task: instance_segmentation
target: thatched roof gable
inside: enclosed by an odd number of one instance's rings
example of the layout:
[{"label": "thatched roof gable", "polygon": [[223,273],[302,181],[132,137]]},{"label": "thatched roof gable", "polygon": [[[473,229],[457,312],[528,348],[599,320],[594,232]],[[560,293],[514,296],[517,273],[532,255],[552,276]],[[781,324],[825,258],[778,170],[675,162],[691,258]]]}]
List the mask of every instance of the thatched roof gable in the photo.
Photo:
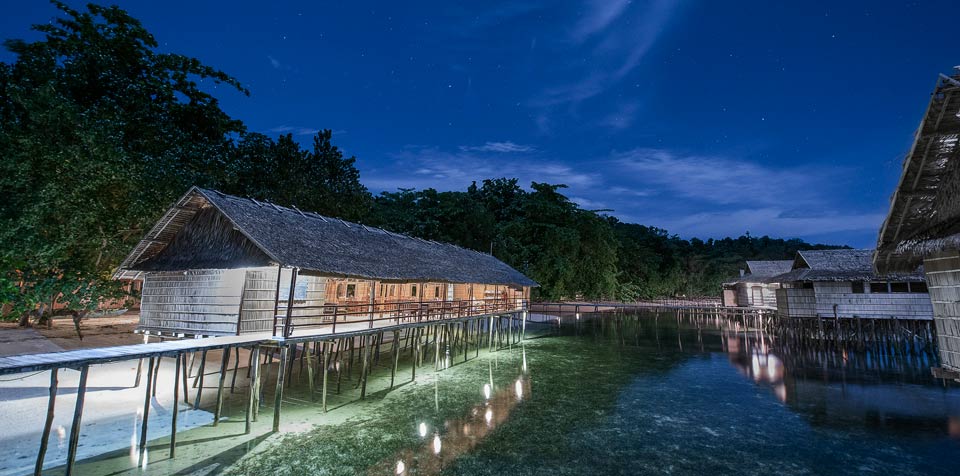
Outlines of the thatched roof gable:
[{"label": "thatched roof gable", "polygon": [[891,199],[890,211],[881,228],[874,263],[880,272],[913,270],[926,255],[945,249],[960,249],[960,72],[952,77],[941,75],[919,128],[916,133],[914,143],[903,164],[903,170],[896,190]]},{"label": "thatched roof gable", "polygon": [[[165,240],[155,238],[153,229],[124,262],[116,276],[123,277],[124,273],[156,269],[161,259],[160,251],[173,243],[173,238],[186,224],[198,211],[213,208],[226,219],[237,232],[247,239],[275,264],[300,268],[303,272],[329,276],[388,281],[478,283],[523,286],[538,286],[535,282],[491,255],[447,244],[424,240],[302,211],[195,187],[163,217],[181,217],[175,221],[173,233],[165,229]],[[211,264],[208,253],[199,259],[208,268],[234,268],[235,255]],[[173,265],[179,269],[199,268],[191,265],[191,256],[176,261],[171,260],[163,266]],[[191,215],[186,221],[182,219],[183,212]]]}]

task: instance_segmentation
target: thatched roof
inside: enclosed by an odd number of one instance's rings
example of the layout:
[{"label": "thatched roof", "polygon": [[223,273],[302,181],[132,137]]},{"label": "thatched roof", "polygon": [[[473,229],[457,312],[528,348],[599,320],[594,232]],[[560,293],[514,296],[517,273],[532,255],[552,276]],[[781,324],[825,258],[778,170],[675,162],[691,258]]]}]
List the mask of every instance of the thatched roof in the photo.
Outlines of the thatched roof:
[{"label": "thatched roof", "polygon": [[792,268],[793,260],[767,260],[765,261],[746,261],[750,276],[751,275],[757,277],[768,277],[787,272]]},{"label": "thatched roof", "polygon": [[960,143],[960,72],[952,77],[941,74],[923,119],[916,133],[913,145],[903,164],[903,170],[896,190],[891,199],[890,211],[881,229],[874,263],[880,272],[912,270],[929,254],[945,249],[960,249]]},{"label": "thatched roof", "polygon": [[918,270],[908,273],[881,275],[875,273],[872,263],[874,251],[862,249],[840,249],[836,250],[815,250],[799,251],[793,263],[793,269],[786,273],[771,277],[766,281],[783,283],[788,282],[868,281],[877,279],[903,281],[923,281],[923,274]]},{"label": "thatched roof", "polygon": [[293,209],[194,187],[169,210],[123,262],[115,278],[133,278],[143,271],[247,267],[251,266],[280,265],[300,268],[302,272],[326,276],[404,282],[432,282],[477,283],[522,286],[538,286],[535,282],[491,255],[448,244],[425,240]]}]

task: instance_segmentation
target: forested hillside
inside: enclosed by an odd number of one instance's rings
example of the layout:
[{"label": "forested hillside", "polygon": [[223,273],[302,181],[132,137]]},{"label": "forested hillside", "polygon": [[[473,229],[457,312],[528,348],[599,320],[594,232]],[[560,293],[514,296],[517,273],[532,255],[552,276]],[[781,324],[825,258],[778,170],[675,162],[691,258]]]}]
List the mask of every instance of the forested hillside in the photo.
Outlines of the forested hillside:
[{"label": "forested hillside", "polygon": [[13,63],[0,63],[0,187],[5,192],[0,209],[0,301],[13,306],[11,315],[44,319],[44,309],[56,295],[74,312],[87,312],[100,298],[118,295],[120,289],[108,278],[122,258],[169,206],[193,184],[374,225],[420,237],[449,242],[493,254],[541,283],[540,296],[550,298],[582,296],[629,299],[679,295],[716,295],[722,279],[735,275],[745,259],[784,259],[813,246],[800,241],[749,237],[708,241],[680,239],[661,229],[619,222],[615,218],[584,210],[563,195],[563,184],[519,183],[516,179],[478,177],[477,183],[462,191],[404,190],[373,195],[364,187],[353,157],[347,157],[332,143],[330,130],[319,132],[307,149],[287,134],[275,138],[247,130],[243,123],[225,113],[208,90],[215,84],[249,94],[240,81],[191,57],[157,52],[157,41],[139,22],[118,8],[90,5],[85,12],[58,5],[65,17],[34,27],[46,37],[34,43],[8,39],[3,45],[17,57]]}]

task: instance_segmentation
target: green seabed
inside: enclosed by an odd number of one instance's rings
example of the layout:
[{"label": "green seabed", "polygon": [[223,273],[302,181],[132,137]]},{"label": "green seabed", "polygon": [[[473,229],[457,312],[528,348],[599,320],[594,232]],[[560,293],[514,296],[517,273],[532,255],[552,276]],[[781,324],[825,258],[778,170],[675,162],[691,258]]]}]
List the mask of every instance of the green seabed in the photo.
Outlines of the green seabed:
[{"label": "green seabed", "polygon": [[[341,382],[343,394],[330,396],[330,413],[322,413],[318,403],[311,403],[296,369],[294,387],[285,392],[282,434],[269,434],[272,407],[266,403],[251,435],[243,436],[242,391],[227,405],[230,419],[215,427],[198,428],[180,433],[176,461],[165,458],[165,438],[151,442],[146,474],[304,475],[401,474],[860,474],[864,473],[949,474],[960,453],[960,391],[931,379],[927,357],[891,362],[889,357],[867,355],[842,359],[811,357],[771,346],[756,335],[689,325],[648,316],[619,323],[582,322],[565,328],[562,336],[549,329],[519,344],[493,352],[469,350],[467,363],[461,353],[449,357],[450,367],[435,373],[431,361],[418,368],[416,382],[410,382],[410,364],[402,359],[395,389],[389,389],[389,369],[385,361],[370,378],[366,400],[358,401],[357,374]],[[137,474],[128,455],[115,454],[80,463],[81,474]]]}]

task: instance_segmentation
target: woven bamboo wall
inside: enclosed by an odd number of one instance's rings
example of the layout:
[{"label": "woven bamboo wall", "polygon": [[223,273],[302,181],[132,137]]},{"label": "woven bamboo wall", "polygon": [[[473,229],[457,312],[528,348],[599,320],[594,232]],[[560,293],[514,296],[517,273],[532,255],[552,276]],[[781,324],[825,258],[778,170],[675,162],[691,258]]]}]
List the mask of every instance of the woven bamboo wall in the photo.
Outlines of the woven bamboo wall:
[{"label": "woven bamboo wall", "polygon": [[942,365],[953,370],[960,371],[960,252],[954,251],[932,256],[923,262],[933,308],[939,348]]},{"label": "woven bamboo wall", "polygon": [[243,270],[193,270],[184,272],[145,272],[142,294],[139,329],[144,331],[165,332],[192,335],[230,335],[236,333],[244,274]]},{"label": "woven bamboo wall", "polygon": [[843,318],[919,319],[932,319],[933,313],[929,295],[925,293],[870,293],[868,285],[865,293],[853,293],[851,282],[816,282],[813,289],[789,288],[777,290],[778,315],[782,317],[813,317],[834,318],[834,305],[836,305],[836,316]]},{"label": "woven bamboo wall", "polygon": [[255,268],[246,270],[239,333],[270,332],[273,320],[277,279],[277,267]]}]

